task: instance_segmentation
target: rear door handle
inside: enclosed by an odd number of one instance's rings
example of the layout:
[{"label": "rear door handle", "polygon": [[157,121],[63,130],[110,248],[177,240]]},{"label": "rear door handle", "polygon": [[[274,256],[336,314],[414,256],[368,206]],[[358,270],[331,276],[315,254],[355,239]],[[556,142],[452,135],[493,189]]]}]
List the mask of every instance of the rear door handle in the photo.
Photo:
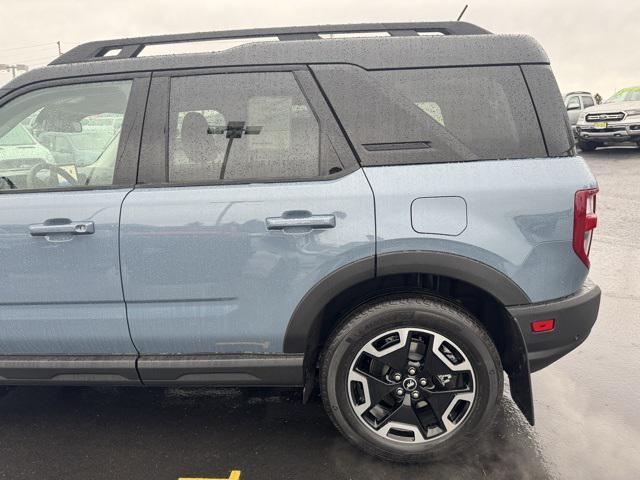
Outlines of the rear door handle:
[{"label": "rear door handle", "polygon": [[307,214],[309,215],[290,216],[272,217],[266,218],[266,225],[268,230],[281,230],[289,228],[301,227],[311,229],[315,229],[334,228],[336,225],[336,220],[334,215],[315,215]]},{"label": "rear door handle", "polygon": [[82,222],[72,222],[68,220],[65,222],[60,221],[65,219],[52,219],[54,220],[49,220],[42,224],[36,224],[28,226],[31,236],[45,236],[55,234],[63,234],[82,235],[93,234],[95,231],[95,227],[94,222],[90,221]]}]

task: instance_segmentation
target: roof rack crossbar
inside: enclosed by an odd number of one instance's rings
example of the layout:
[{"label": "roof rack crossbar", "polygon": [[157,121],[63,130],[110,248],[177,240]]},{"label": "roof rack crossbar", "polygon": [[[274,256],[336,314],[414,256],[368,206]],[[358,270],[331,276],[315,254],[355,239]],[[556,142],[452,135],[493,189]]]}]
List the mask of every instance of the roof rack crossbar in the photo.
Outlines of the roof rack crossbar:
[{"label": "roof rack crossbar", "polygon": [[320,39],[322,34],[368,33],[379,32],[387,32],[391,36],[414,36],[423,33],[439,33],[445,35],[467,35],[486,34],[491,33],[475,25],[465,22],[422,22],[420,23],[386,23],[290,27],[263,29],[237,30],[164,35],[90,42],[78,46],[52,61],[49,65],[55,65],[93,61],[132,58],[138,56],[145,47],[151,45],[173,44],[204,41],[245,39],[271,37],[276,37],[279,41]]}]

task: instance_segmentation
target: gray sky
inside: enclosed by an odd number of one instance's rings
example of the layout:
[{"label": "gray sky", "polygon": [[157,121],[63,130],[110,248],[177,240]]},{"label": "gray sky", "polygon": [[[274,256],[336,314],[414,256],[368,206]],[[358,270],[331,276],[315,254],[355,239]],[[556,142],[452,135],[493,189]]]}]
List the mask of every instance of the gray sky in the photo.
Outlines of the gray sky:
[{"label": "gray sky", "polygon": [[[640,0],[360,0],[356,1],[338,0],[309,1],[305,0],[242,0],[238,1],[174,0],[1,0],[2,24],[0,31],[0,63],[26,63],[33,67],[45,64],[57,55],[56,41],[60,40],[64,50],[84,41],[140,35],[258,27],[382,21],[430,21],[455,19],[466,2],[471,6],[463,18],[496,33],[527,33],[538,39],[549,54],[561,91],[583,89],[598,92],[606,98],[619,88],[640,84]],[[0,85],[9,80],[11,75],[0,73]],[[36,48],[16,48],[47,43]]]}]

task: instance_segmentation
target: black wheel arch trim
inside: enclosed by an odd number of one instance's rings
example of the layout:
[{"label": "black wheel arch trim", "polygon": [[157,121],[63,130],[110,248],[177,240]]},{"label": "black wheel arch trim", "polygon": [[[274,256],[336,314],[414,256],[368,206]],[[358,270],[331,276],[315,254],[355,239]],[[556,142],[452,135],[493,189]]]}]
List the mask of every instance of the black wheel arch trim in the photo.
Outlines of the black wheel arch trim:
[{"label": "black wheel arch trim", "polygon": [[301,353],[306,351],[309,339],[319,315],[330,300],[346,289],[368,279],[402,273],[420,273],[442,275],[469,283],[487,292],[505,306],[527,304],[532,301],[521,288],[504,274],[490,266],[468,257],[443,252],[423,251],[404,251],[380,254],[376,257],[371,256],[355,261],[336,270],[317,283],[303,298],[296,307],[287,327],[283,347],[284,353]]},{"label": "black wheel arch trim", "polygon": [[382,276],[400,273],[425,273],[445,276],[466,282],[485,291],[501,302],[504,306],[527,304],[531,302],[530,298],[516,283],[503,273],[486,264],[468,257],[451,253],[430,251],[405,251],[379,254],[377,258],[376,276]]}]

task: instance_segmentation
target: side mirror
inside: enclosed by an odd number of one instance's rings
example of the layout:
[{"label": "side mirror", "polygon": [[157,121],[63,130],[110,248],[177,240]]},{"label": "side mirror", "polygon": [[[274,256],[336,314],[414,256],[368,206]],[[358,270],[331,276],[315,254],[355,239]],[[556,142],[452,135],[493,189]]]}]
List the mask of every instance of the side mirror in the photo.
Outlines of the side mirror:
[{"label": "side mirror", "polygon": [[567,111],[580,110],[580,107],[581,106],[573,104],[575,105],[571,105],[567,106]]}]

